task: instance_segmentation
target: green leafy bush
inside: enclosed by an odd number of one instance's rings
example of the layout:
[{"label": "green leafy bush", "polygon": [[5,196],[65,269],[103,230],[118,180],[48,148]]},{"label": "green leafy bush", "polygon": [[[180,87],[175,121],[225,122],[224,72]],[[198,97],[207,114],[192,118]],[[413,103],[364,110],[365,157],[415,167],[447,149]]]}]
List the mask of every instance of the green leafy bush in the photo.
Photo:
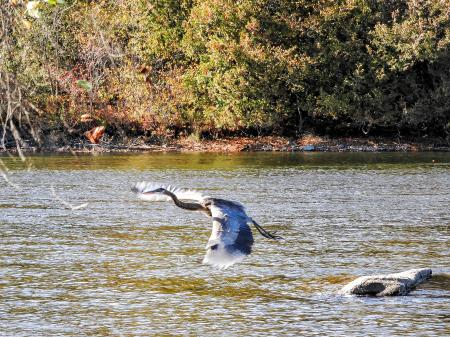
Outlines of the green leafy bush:
[{"label": "green leafy bush", "polygon": [[[146,133],[150,135],[169,137],[190,133],[251,132],[297,135],[308,129],[324,132],[356,133],[397,132],[446,137],[450,120],[450,27],[449,2],[437,0],[414,1],[410,0],[380,1],[347,0],[333,1],[246,0],[240,1],[223,0],[83,1],[56,0],[26,1],[15,0],[2,3],[2,15],[6,17],[2,40],[0,73],[11,75],[23,89],[26,100],[40,112],[35,118],[47,129],[71,129],[76,134],[83,131],[78,118],[87,112],[111,130],[122,129],[125,134]],[[4,82],[0,90],[6,91]]]}]

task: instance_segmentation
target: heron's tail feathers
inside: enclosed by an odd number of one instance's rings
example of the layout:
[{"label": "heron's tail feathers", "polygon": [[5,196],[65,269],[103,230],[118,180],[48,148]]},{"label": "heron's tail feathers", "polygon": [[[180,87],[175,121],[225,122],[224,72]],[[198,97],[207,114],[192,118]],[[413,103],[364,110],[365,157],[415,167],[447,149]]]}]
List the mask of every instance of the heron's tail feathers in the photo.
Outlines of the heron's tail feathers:
[{"label": "heron's tail feathers", "polygon": [[208,247],[207,251],[203,260],[203,264],[207,264],[220,269],[225,269],[236,263],[241,262],[245,258],[247,254],[245,254],[237,250],[233,250],[229,249],[222,244],[217,244],[210,247]]},{"label": "heron's tail feathers", "polygon": [[283,237],[276,235],[276,231],[274,232],[270,232],[265,229],[257,223],[252,219],[252,223],[262,236],[270,239],[281,240],[279,239],[284,239]]}]

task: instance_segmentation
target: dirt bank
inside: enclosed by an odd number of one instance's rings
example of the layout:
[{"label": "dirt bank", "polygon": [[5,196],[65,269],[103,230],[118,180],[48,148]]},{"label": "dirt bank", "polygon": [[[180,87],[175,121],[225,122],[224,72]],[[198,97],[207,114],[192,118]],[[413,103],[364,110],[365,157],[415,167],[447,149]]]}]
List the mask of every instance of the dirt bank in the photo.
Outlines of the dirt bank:
[{"label": "dirt bank", "polygon": [[[153,142],[141,137],[134,138],[118,142],[105,136],[98,144],[92,144],[86,139],[78,139],[68,142],[64,145],[49,145],[39,148],[31,146],[24,148],[25,152],[48,152],[67,153],[74,152],[78,153],[101,152],[243,152],[247,151],[304,152],[316,151],[321,152],[397,152],[420,151],[450,151],[450,146],[448,142],[440,140],[414,140],[379,138],[330,138],[311,135],[306,135],[297,139],[273,136],[255,137],[234,137],[212,140],[198,140],[191,138],[185,138],[160,142]],[[16,148],[12,147],[8,150],[14,152]]]}]

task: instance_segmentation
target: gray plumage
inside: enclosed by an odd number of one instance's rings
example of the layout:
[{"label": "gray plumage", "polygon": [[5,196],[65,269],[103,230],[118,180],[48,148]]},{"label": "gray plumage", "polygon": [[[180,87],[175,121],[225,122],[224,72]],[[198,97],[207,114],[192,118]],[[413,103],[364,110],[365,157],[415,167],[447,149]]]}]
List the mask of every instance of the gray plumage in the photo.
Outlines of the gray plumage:
[{"label": "gray plumage", "polygon": [[165,201],[172,200],[178,207],[189,210],[202,212],[212,218],[213,223],[211,235],[206,246],[206,252],[203,263],[222,268],[226,268],[242,260],[251,253],[254,240],[249,224],[253,224],[264,237],[274,239],[280,239],[280,237],[268,232],[247,215],[244,206],[240,203],[222,199],[209,197],[195,191],[168,186],[159,185],[151,183],[142,182],[135,185],[132,189],[141,199],[152,201]]}]

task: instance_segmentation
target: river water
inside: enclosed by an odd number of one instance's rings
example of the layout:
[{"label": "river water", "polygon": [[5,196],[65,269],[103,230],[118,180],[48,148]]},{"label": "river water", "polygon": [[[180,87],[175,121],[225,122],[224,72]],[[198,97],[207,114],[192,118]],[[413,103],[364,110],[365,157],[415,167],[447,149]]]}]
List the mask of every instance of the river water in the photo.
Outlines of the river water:
[{"label": "river water", "polygon": [[[24,164],[16,158],[4,156],[0,186],[0,336],[138,336],[161,335],[268,336],[445,336],[450,334],[450,153],[328,153],[166,154],[157,153],[133,155],[33,156]],[[246,205],[249,215],[269,230],[275,230],[286,239],[279,242],[266,239],[255,232],[254,253],[241,263],[224,270],[217,270],[201,264],[205,245],[210,234],[210,220],[200,214],[186,212],[169,203],[138,201],[129,189],[134,183],[142,180],[162,182],[195,189],[211,196],[239,201]],[[335,294],[341,287],[358,276],[376,273],[390,273],[418,267],[433,268],[434,278],[407,296],[386,298],[347,297]]]}]

